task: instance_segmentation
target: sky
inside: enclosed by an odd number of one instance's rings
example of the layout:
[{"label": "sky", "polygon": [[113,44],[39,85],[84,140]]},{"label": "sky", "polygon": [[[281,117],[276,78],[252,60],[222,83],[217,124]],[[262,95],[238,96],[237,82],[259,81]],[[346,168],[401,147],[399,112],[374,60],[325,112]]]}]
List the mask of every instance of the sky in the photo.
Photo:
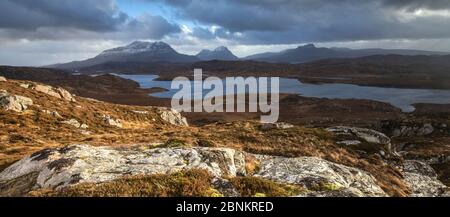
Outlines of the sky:
[{"label": "sky", "polygon": [[262,52],[279,51],[310,43],[326,47],[416,49],[440,51],[450,51],[450,0],[309,0],[114,0],[0,0],[0,65],[18,65],[38,66],[86,59],[97,55],[103,50],[126,45],[136,40],[149,41],[163,41],[171,45],[180,53],[195,54],[204,49],[213,49],[219,46],[226,46],[234,53],[240,57]]}]

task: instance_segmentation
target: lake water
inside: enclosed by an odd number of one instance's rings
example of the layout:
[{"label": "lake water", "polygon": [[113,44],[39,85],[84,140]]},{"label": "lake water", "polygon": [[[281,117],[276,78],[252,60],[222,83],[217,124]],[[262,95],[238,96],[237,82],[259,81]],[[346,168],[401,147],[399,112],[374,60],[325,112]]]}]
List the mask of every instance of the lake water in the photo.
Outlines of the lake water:
[{"label": "lake water", "polygon": [[[419,103],[450,104],[450,90],[420,89],[389,88],[362,86],[349,84],[309,84],[303,83],[296,79],[280,78],[280,93],[300,94],[301,96],[334,99],[365,99],[389,103],[401,109],[405,112],[411,112],[415,109],[411,104]],[[158,75],[118,75],[120,76],[138,82],[142,88],[163,88],[170,91],[151,94],[153,96],[161,98],[170,98],[180,90],[171,90],[171,81],[157,81]],[[256,93],[255,90],[247,90],[246,93]],[[192,86],[196,85],[200,85],[192,81]],[[206,89],[203,93],[204,94],[208,93]]]}]

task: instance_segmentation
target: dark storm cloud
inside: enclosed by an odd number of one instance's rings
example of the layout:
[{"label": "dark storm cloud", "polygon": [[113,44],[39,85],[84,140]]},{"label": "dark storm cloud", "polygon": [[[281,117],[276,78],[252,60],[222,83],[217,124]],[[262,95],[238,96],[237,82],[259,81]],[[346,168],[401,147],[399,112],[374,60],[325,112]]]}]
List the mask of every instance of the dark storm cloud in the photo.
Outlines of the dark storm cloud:
[{"label": "dark storm cloud", "polygon": [[192,31],[193,31],[192,34],[194,36],[197,38],[202,39],[213,39],[217,36],[208,29],[203,28],[199,27],[194,27]]},{"label": "dark storm cloud", "polygon": [[116,4],[115,0],[0,0],[0,37],[8,38],[45,39],[86,38],[92,37],[121,38],[145,37],[146,38],[159,39],[168,34],[181,31],[176,24],[171,24],[167,20],[160,16],[154,16],[146,14],[136,18],[132,18],[118,8]]},{"label": "dark storm cloud", "polygon": [[[165,3],[171,5],[182,18],[190,19],[203,24],[219,26],[231,33],[222,37],[248,44],[296,43],[334,41],[373,40],[384,39],[413,39],[450,38],[450,16],[441,15],[417,16],[413,13],[420,9],[431,10],[445,10],[450,9],[450,0],[432,0],[428,1],[412,0],[322,0],[222,0],[215,1],[201,0],[186,0],[180,1],[166,0]],[[234,33],[239,33],[237,37]]]},{"label": "dark storm cloud", "polygon": [[9,28],[27,29],[32,30],[42,27],[72,27],[86,30],[101,31],[109,31],[116,30],[117,26],[123,23],[128,19],[127,15],[116,8],[111,0],[98,0],[94,1],[90,0],[30,0],[2,0],[0,3],[1,12],[0,17],[0,27]]},{"label": "dark storm cloud", "polygon": [[154,16],[149,14],[145,14],[128,23],[128,25],[122,30],[126,34],[130,34],[136,36],[140,36],[137,38],[146,38],[159,39],[170,33],[176,33],[181,31],[179,25],[169,23],[166,19],[160,16]]},{"label": "dark storm cloud", "polygon": [[295,24],[293,18],[294,18],[293,14],[287,13],[278,13],[270,8],[263,7],[263,2],[256,1],[254,5],[249,2],[227,1],[222,0],[216,1],[209,1],[187,0],[178,1],[174,0],[167,0],[166,3],[179,9],[179,14],[183,17],[195,20],[209,24],[217,24],[232,31],[257,30],[283,30],[290,25]]}]

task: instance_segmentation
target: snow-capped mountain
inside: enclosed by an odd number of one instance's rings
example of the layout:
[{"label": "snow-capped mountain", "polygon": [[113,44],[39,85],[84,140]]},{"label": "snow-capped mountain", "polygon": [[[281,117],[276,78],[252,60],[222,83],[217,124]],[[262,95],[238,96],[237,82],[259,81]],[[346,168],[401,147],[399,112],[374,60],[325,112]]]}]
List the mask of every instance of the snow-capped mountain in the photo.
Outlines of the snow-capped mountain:
[{"label": "snow-capped mountain", "polygon": [[163,42],[153,42],[155,43],[148,42],[136,41],[126,46],[119,47],[103,51],[103,52],[93,58],[82,61],[78,61],[62,64],[53,65],[48,67],[66,69],[78,69],[110,62],[141,62],[145,63],[158,62],[195,62],[200,60],[197,57],[188,55],[181,54],[176,51],[169,45]]},{"label": "snow-capped mountain", "polygon": [[211,60],[221,60],[232,61],[239,60],[239,58],[232,53],[227,47],[222,46],[210,51],[212,50],[203,50],[198,54],[196,55],[199,59],[208,61]]},{"label": "snow-capped mountain", "polygon": [[167,44],[163,42],[157,42],[153,43],[147,42],[136,41],[124,47],[113,48],[113,49],[103,51],[98,57],[107,56],[121,55],[125,55],[141,53],[147,52],[163,54],[164,53],[166,53],[177,52],[173,49]]}]

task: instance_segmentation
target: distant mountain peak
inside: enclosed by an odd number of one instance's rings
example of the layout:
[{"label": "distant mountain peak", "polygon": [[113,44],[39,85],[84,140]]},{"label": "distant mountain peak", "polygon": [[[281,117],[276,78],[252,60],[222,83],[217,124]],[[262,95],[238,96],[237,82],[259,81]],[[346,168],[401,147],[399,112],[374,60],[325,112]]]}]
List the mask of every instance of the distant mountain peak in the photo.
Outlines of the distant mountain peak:
[{"label": "distant mountain peak", "polygon": [[123,47],[119,47],[103,51],[99,56],[123,55],[140,53],[147,52],[163,53],[174,52],[174,51],[171,46],[166,43],[162,42],[151,42],[139,41],[135,41],[130,44]]},{"label": "distant mountain peak", "polygon": [[199,59],[204,60],[228,60],[226,61],[238,60],[239,58],[234,55],[228,48],[224,46],[219,46],[221,47],[218,47],[213,50],[209,50],[205,49],[198,53],[197,56]]},{"label": "distant mountain peak", "polygon": [[296,63],[301,63],[325,59],[340,58],[356,58],[368,56],[379,55],[387,55],[391,54],[406,55],[445,55],[445,52],[424,51],[418,50],[387,49],[359,49],[339,48],[335,48],[317,47],[313,44],[305,44],[296,48],[284,50],[280,52],[278,52],[255,54],[244,58],[244,59],[271,62]]},{"label": "distant mountain peak", "polygon": [[152,47],[171,47],[168,44],[160,41],[154,42],[139,41],[135,41],[130,44],[124,47],[134,48],[147,47],[149,48]]},{"label": "distant mountain peak", "polygon": [[314,44],[310,43],[311,44],[307,44],[303,46],[299,46],[299,48],[316,48],[316,46]]},{"label": "distant mountain peak", "polygon": [[54,65],[53,68],[70,69],[78,69],[93,66],[110,62],[141,62],[145,63],[158,62],[195,62],[200,60],[197,57],[178,53],[177,51],[172,48],[169,44],[160,41],[154,42],[139,41],[135,41],[127,45],[103,51],[95,57],[86,60]]},{"label": "distant mountain peak", "polygon": [[215,49],[213,50],[217,52],[222,52],[226,51],[230,52],[228,48],[224,46],[220,46]]}]

